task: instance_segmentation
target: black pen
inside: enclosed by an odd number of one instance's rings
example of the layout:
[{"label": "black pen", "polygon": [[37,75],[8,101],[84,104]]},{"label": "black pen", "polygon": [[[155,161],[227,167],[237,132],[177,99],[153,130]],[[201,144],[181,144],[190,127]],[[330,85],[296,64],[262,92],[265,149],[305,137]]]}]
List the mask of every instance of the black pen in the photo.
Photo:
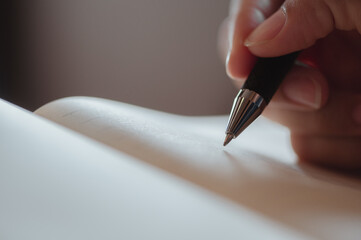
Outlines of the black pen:
[{"label": "black pen", "polygon": [[270,58],[259,58],[244,84],[235,99],[233,104],[226,131],[226,137],[223,145],[226,146],[231,140],[235,138],[255,120],[263,111],[277,90],[286,75],[293,65],[295,60],[300,52],[295,52],[283,56]]}]

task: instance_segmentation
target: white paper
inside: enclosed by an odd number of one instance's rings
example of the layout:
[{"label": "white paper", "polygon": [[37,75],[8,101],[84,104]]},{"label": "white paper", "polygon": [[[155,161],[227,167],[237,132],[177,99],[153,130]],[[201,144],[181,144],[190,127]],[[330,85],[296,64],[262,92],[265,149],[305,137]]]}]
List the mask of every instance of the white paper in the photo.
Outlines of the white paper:
[{"label": "white paper", "polygon": [[3,101],[0,101],[0,154],[0,239],[9,240],[35,239],[40,240],[80,240],[97,240],[101,239],[114,240],[124,239],[129,240],[161,240],[208,239],[212,240],[225,239],[281,239],[302,239],[309,236],[265,216],[246,205],[242,206],[142,162],[135,158],[105,146]]},{"label": "white paper", "polygon": [[186,117],[163,113],[107,100],[90,98],[70,98],[54,102],[40,109],[36,113],[108,145],[140,161],[151,164],[229,200],[284,227],[317,239],[358,239],[361,234],[361,197],[360,184],[356,181],[348,185],[338,182],[327,174],[321,175],[311,171],[315,178],[300,170],[296,164],[296,157],[291,148],[287,129],[263,120],[257,121],[237,139],[224,149],[222,144],[227,117]]}]

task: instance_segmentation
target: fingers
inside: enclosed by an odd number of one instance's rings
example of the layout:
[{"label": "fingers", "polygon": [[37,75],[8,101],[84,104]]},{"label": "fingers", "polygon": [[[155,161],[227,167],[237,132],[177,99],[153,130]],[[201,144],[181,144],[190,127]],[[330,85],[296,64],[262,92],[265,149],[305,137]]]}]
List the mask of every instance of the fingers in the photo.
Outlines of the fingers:
[{"label": "fingers", "polygon": [[[355,30],[354,33],[361,33],[361,1],[353,0],[336,1],[332,0],[264,0],[260,1],[248,0],[232,1],[230,16],[225,24],[227,35],[228,42],[223,45],[223,54],[228,48],[226,64],[227,74],[241,86],[257,59],[253,56],[270,57],[277,56],[308,48],[300,58],[321,70],[320,71],[306,66],[295,66],[286,77],[264,114],[268,117],[290,128],[293,146],[301,160],[310,161],[320,164],[342,168],[361,168],[361,96],[359,90],[358,68],[353,67],[358,61],[356,47],[348,47],[353,51],[345,54],[344,47],[333,55],[323,54],[322,49],[333,51],[335,46],[348,46],[346,38],[330,38],[334,33],[341,32],[346,35],[344,31],[334,30]],[[327,36],[329,41],[317,41],[326,44],[324,48],[309,48],[319,39]],[[344,63],[340,68],[337,61],[328,56],[351,56],[340,60]],[[331,40],[341,39],[341,42]],[[359,46],[357,41],[353,46]],[[359,42],[359,35],[355,38]],[[316,54],[310,50],[317,50]],[[306,53],[310,54],[307,58]]]},{"label": "fingers", "polygon": [[[303,112],[316,111],[325,105],[327,101],[329,92],[327,80],[325,78],[318,70],[305,66],[295,65],[286,76],[279,89],[273,97],[268,107],[270,109],[295,110]],[[233,81],[239,89],[243,84],[245,79],[237,79]]]},{"label": "fingers", "polygon": [[282,7],[253,31],[248,37],[245,44],[254,55],[266,57],[277,56],[304,49],[313,45],[315,41],[326,36],[335,29],[344,30],[358,30],[361,34],[361,1],[347,0],[343,1],[325,0],[315,0],[311,1],[303,0],[286,0]]},{"label": "fingers", "polygon": [[329,90],[327,81],[323,75],[317,70],[306,66],[298,66],[296,65],[287,75],[280,87],[278,91],[273,98],[270,104],[269,108],[276,108],[286,110],[311,111],[315,111],[319,109],[325,105],[328,98]]},{"label": "fingers", "polygon": [[361,158],[360,160],[361,152],[361,136],[349,137],[341,137],[319,136],[321,137],[310,135],[292,135],[292,144],[295,151],[298,155],[301,161],[305,161],[310,162],[329,167],[340,169],[347,169],[345,170],[354,169],[361,169]]},{"label": "fingers", "polygon": [[[280,88],[283,90],[277,96],[279,102],[271,103],[264,113],[267,117],[288,127],[292,134],[292,144],[294,149],[300,160],[314,163],[325,166],[350,170],[361,169],[361,94],[348,91],[340,92],[339,89],[331,89],[329,98],[326,103],[323,95],[320,108],[312,110],[298,109],[284,100],[283,92],[289,83],[290,85],[293,78],[289,76],[291,79],[285,79],[284,85]],[[296,74],[300,76],[308,73],[300,69],[294,69],[289,75]],[[328,89],[321,88],[322,94],[328,94]],[[322,77],[316,81],[322,84]],[[314,75],[316,78],[318,73],[310,73]],[[297,87],[297,89],[302,89],[302,87]]]},{"label": "fingers", "polygon": [[254,29],[278,8],[282,4],[283,0],[265,0],[261,1],[247,0],[235,0],[231,2],[229,21],[228,42],[229,49],[227,53],[226,68],[227,74],[234,79],[238,79],[246,77],[249,73],[255,62],[255,58],[244,45],[244,41],[251,32]]},{"label": "fingers", "polygon": [[276,106],[266,108],[265,115],[271,119],[280,123],[290,128],[291,132],[296,135],[314,136],[347,137],[361,137],[361,123],[359,118],[361,114],[361,94],[353,94],[349,92],[344,92],[332,91],[325,106],[315,111],[299,111],[295,109],[286,109]]}]

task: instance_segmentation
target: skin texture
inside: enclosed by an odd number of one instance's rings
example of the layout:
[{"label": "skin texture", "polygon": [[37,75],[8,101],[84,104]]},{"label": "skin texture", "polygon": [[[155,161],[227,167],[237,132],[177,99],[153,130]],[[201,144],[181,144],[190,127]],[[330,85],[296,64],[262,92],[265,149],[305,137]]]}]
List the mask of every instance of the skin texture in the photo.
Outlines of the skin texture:
[{"label": "skin texture", "polygon": [[265,112],[265,116],[286,126],[291,130],[291,137],[293,146],[301,161],[305,161],[339,169],[354,170],[361,170],[361,1],[354,0],[235,0],[231,1],[229,17],[225,20],[220,29],[219,46],[221,54],[226,64],[226,72],[234,81],[236,86],[240,87],[251,70],[256,60],[255,56],[266,57],[278,56],[292,52],[302,50],[299,61],[287,76]]}]

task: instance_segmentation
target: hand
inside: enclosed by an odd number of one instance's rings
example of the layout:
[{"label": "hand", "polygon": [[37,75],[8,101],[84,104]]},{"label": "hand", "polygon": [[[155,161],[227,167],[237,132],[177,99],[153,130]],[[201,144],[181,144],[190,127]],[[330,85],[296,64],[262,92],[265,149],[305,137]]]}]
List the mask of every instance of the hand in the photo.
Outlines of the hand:
[{"label": "hand", "polygon": [[224,54],[227,72],[237,85],[241,86],[254,64],[257,56],[264,57],[280,56],[294,51],[303,50],[298,60],[302,64],[296,64],[284,80],[265,112],[266,116],[290,128],[292,143],[295,151],[301,160],[308,161],[327,166],[348,169],[361,169],[361,0],[353,0],[236,0],[231,2],[230,14],[221,27],[220,36],[220,47]]}]

